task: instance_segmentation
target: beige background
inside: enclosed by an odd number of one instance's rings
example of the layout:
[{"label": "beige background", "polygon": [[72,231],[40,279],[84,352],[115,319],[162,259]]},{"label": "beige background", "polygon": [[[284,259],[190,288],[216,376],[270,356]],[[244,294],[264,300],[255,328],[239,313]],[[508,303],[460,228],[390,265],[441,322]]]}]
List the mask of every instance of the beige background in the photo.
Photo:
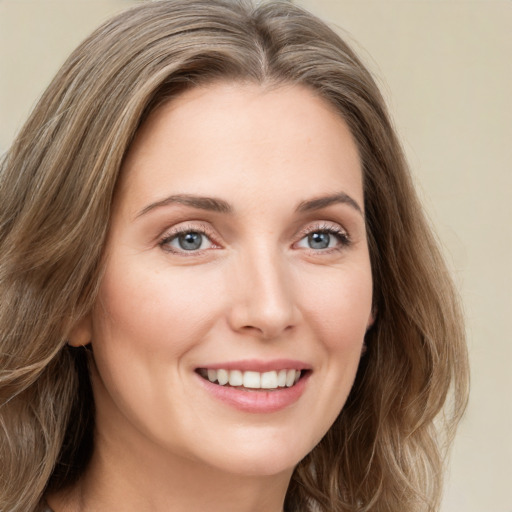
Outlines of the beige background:
[{"label": "beige background", "polygon": [[[454,449],[443,512],[512,512],[512,339],[507,323],[512,318],[512,65],[512,1],[430,0],[357,0],[297,0],[324,18],[339,26],[375,74],[387,98],[425,204],[436,227],[465,302],[472,366],[472,394],[469,408]],[[38,96],[73,47],[99,23],[113,13],[136,2],[132,0],[0,0],[0,153],[6,149]]]}]

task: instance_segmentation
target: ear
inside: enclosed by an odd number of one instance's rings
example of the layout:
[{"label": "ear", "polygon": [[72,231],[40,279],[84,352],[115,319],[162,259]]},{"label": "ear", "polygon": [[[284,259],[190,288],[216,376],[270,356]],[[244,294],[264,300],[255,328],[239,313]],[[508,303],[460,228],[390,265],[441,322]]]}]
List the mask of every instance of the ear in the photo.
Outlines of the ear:
[{"label": "ear", "polygon": [[368,320],[366,328],[366,331],[368,331],[373,325],[375,321],[377,314],[376,307],[372,307]]},{"label": "ear", "polygon": [[91,341],[92,337],[92,320],[90,314],[82,318],[73,328],[70,334],[68,345],[75,347],[79,347],[88,345]]},{"label": "ear", "polygon": [[[369,316],[366,328],[366,334],[374,324],[376,317],[376,308],[374,307],[373,306]],[[364,340],[361,351],[361,356],[362,356],[366,353],[368,348],[366,342]],[[366,340],[366,335],[365,338]]]}]

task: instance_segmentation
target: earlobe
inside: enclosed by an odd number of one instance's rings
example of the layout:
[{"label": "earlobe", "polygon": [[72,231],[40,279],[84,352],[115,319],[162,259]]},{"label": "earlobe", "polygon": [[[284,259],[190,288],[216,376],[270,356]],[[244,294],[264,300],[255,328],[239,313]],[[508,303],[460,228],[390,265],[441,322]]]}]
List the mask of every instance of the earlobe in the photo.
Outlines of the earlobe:
[{"label": "earlobe", "polygon": [[377,312],[375,307],[372,307],[372,309],[370,313],[366,328],[366,331],[368,331],[374,324],[376,318]]},{"label": "earlobe", "polygon": [[[374,324],[376,317],[376,309],[372,307],[369,317],[366,328],[366,332],[365,335],[369,331]],[[362,347],[361,352],[361,356],[365,355],[366,351],[367,353],[368,347],[366,341],[364,341]],[[366,340],[366,335],[365,338]]]},{"label": "earlobe", "polygon": [[70,334],[68,344],[74,347],[79,347],[88,345],[91,341],[92,337],[92,322],[91,315],[86,315],[75,325]]}]

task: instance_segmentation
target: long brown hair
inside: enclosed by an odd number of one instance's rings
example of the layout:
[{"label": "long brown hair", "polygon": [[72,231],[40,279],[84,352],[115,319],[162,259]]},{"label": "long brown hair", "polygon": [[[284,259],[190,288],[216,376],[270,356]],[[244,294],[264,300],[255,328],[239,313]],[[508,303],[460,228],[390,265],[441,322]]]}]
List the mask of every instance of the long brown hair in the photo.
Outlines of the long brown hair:
[{"label": "long brown hair", "polygon": [[122,161],[138,127],[151,111],[189,87],[218,80],[305,85],[334,106],[348,124],[359,147],[363,168],[366,219],[373,275],[376,321],[366,336],[367,349],[345,407],[325,437],[295,469],[285,502],[288,511],[435,511],[439,504],[442,479],[443,454],[466,404],[468,381],[467,357],[459,305],[445,265],[415,193],[401,149],[380,94],[370,74],[343,40],[317,18],[284,0],[254,5],[248,0],[167,0],[145,3],[112,19],[99,28],[74,51],[43,95],[1,164],[0,175],[0,466],[0,511],[35,511],[44,492],[70,486],[82,473],[93,450],[94,407],[87,369],[87,349],[73,349],[66,344],[71,328],[92,309],[101,277],[101,258],[109,223],[111,202]]}]

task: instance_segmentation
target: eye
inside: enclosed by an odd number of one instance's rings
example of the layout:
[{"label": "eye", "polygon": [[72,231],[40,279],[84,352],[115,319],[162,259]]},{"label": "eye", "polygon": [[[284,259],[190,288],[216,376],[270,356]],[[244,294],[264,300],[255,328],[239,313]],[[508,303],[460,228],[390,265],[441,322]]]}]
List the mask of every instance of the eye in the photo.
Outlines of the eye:
[{"label": "eye", "polygon": [[320,251],[330,249],[342,248],[349,245],[349,239],[347,233],[336,227],[331,227],[327,228],[323,227],[321,229],[317,228],[314,228],[310,231],[297,243],[297,247],[315,250],[316,251]]},{"label": "eye", "polygon": [[325,232],[316,232],[308,235],[307,240],[308,246],[313,249],[324,249],[334,246],[333,242],[337,242],[335,238],[330,235],[332,234]]},{"label": "eye", "polygon": [[164,239],[159,243],[163,248],[172,252],[191,252],[204,250],[212,248],[214,245],[210,238],[204,232],[197,230],[192,230],[188,229],[186,230],[182,230],[166,235]]}]

